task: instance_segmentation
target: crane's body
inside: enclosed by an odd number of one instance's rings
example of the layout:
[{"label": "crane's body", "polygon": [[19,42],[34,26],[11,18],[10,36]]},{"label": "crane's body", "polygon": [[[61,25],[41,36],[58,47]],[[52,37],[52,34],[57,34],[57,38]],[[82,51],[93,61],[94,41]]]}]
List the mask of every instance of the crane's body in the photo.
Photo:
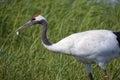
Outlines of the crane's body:
[{"label": "crane's body", "polygon": [[118,41],[117,43],[117,39],[116,35],[114,35],[112,31],[106,30],[89,30],[91,31],[87,31],[73,34],[63,39],[56,43],[51,45],[52,46],[45,46],[46,48],[55,52],[59,52],[73,55],[74,56],[79,60],[85,63],[99,63],[99,61],[103,61],[103,59],[105,63],[108,62],[114,58],[119,56],[120,54],[120,49]]},{"label": "crane's body", "polygon": [[[25,28],[34,24],[42,24],[43,28],[42,33],[42,42],[43,44],[47,49],[52,51],[55,52],[67,54],[73,55],[76,59],[84,63],[85,67],[88,72],[90,79],[91,80],[93,80],[93,78],[90,64],[93,63],[95,63],[99,65],[105,73],[107,75],[106,69],[105,66],[106,63],[114,59],[115,58],[120,56],[120,33],[118,32],[113,32],[109,30],[93,30],[77,33],[75,33],[63,39],[56,43],[52,44],[49,42],[46,36],[47,30],[47,23],[46,19],[42,16],[38,15],[37,16],[35,15],[32,20],[31,20],[24,25],[18,29],[17,30],[16,29],[17,35],[19,31]],[[110,80],[109,76],[108,75],[108,80]]]}]

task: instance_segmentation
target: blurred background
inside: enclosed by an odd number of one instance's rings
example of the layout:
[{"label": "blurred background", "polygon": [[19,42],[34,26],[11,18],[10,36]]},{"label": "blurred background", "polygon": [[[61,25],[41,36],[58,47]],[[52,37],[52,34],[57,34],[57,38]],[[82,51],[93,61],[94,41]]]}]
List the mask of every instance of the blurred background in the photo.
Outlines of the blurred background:
[{"label": "blurred background", "polygon": [[[53,53],[44,48],[41,42],[41,25],[35,25],[22,31],[21,32],[19,36],[16,35],[15,30],[22,25],[32,18],[33,15],[37,13],[43,16],[48,20],[48,26],[49,24],[47,36],[49,40],[54,43],[67,36],[73,33],[80,32],[88,30],[101,29],[105,29],[115,31],[120,31],[120,5],[119,0],[0,0],[0,80],[87,80],[89,79],[86,71],[84,68],[83,64],[75,59],[74,57],[66,55]],[[120,80],[120,58],[118,58],[106,65],[109,75],[111,75],[111,79],[114,80]],[[95,79],[96,80],[103,80],[104,78],[104,74],[102,70],[96,65],[92,65],[93,71],[93,75]]]}]

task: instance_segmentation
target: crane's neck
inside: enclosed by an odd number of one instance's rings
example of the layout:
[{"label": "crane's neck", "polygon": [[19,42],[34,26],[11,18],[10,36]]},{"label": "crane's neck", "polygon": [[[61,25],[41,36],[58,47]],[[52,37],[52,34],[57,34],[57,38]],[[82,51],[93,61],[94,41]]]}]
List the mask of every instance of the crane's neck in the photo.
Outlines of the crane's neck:
[{"label": "crane's neck", "polygon": [[43,28],[42,31],[42,40],[43,44],[47,46],[51,45],[51,44],[48,40],[46,35],[47,31],[47,29],[48,25],[47,27],[47,21],[43,20],[42,19],[41,23],[43,27],[41,28]]},{"label": "crane's neck", "polygon": [[70,54],[69,50],[66,50],[66,47],[65,49],[62,45],[61,47],[61,43],[58,42],[58,43],[51,44],[48,40],[46,35],[47,33],[47,29],[48,25],[47,27],[47,21],[43,20],[39,23],[42,24],[43,27],[42,32],[42,40],[44,47],[45,47],[49,50],[55,52],[63,53]]}]

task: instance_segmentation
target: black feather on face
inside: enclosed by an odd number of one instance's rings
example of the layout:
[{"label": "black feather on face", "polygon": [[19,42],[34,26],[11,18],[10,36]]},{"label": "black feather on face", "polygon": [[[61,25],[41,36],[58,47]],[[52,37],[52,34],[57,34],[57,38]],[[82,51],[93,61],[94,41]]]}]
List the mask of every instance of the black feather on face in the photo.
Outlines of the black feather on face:
[{"label": "black feather on face", "polygon": [[32,18],[31,21],[35,20],[35,18]]}]

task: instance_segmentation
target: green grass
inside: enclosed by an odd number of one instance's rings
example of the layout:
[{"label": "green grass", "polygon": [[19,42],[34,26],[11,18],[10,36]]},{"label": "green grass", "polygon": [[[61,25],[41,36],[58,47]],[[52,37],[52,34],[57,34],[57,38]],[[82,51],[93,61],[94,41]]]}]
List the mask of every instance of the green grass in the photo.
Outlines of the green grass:
[{"label": "green grass", "polygon": [[[49,40],[54,43],[67,36],[73,33],[78,32],[89,30],[98,29],[106,29],[116,31],[120,31],[120,5],[118,4],[114,6],[114,8],[103,3],[93,3],[88,0],[1,0],[0,5],[0,80],[88,80],[88,76],[86,71],[82,63],[77,61],[74,57],[66,55],[53,53],[44,48],[42,44],[40,39],[41,27],[38,25],[33,26],[21,32],[19,36],[16,35],[15,30],[29,20],[34,14],[38,13],[44,16],[45,16],[48,21],[49,26],[48,35]],[[107,68],[108,72],[111,76],[112,80],[120,80],[120,59],[118,58],[108,64],[107,63]],[[95,79],[96,80],[103,80],[104,78],[104,74],[102,70],[96,65],[92,65],[93,71],[93,75]]]}]

